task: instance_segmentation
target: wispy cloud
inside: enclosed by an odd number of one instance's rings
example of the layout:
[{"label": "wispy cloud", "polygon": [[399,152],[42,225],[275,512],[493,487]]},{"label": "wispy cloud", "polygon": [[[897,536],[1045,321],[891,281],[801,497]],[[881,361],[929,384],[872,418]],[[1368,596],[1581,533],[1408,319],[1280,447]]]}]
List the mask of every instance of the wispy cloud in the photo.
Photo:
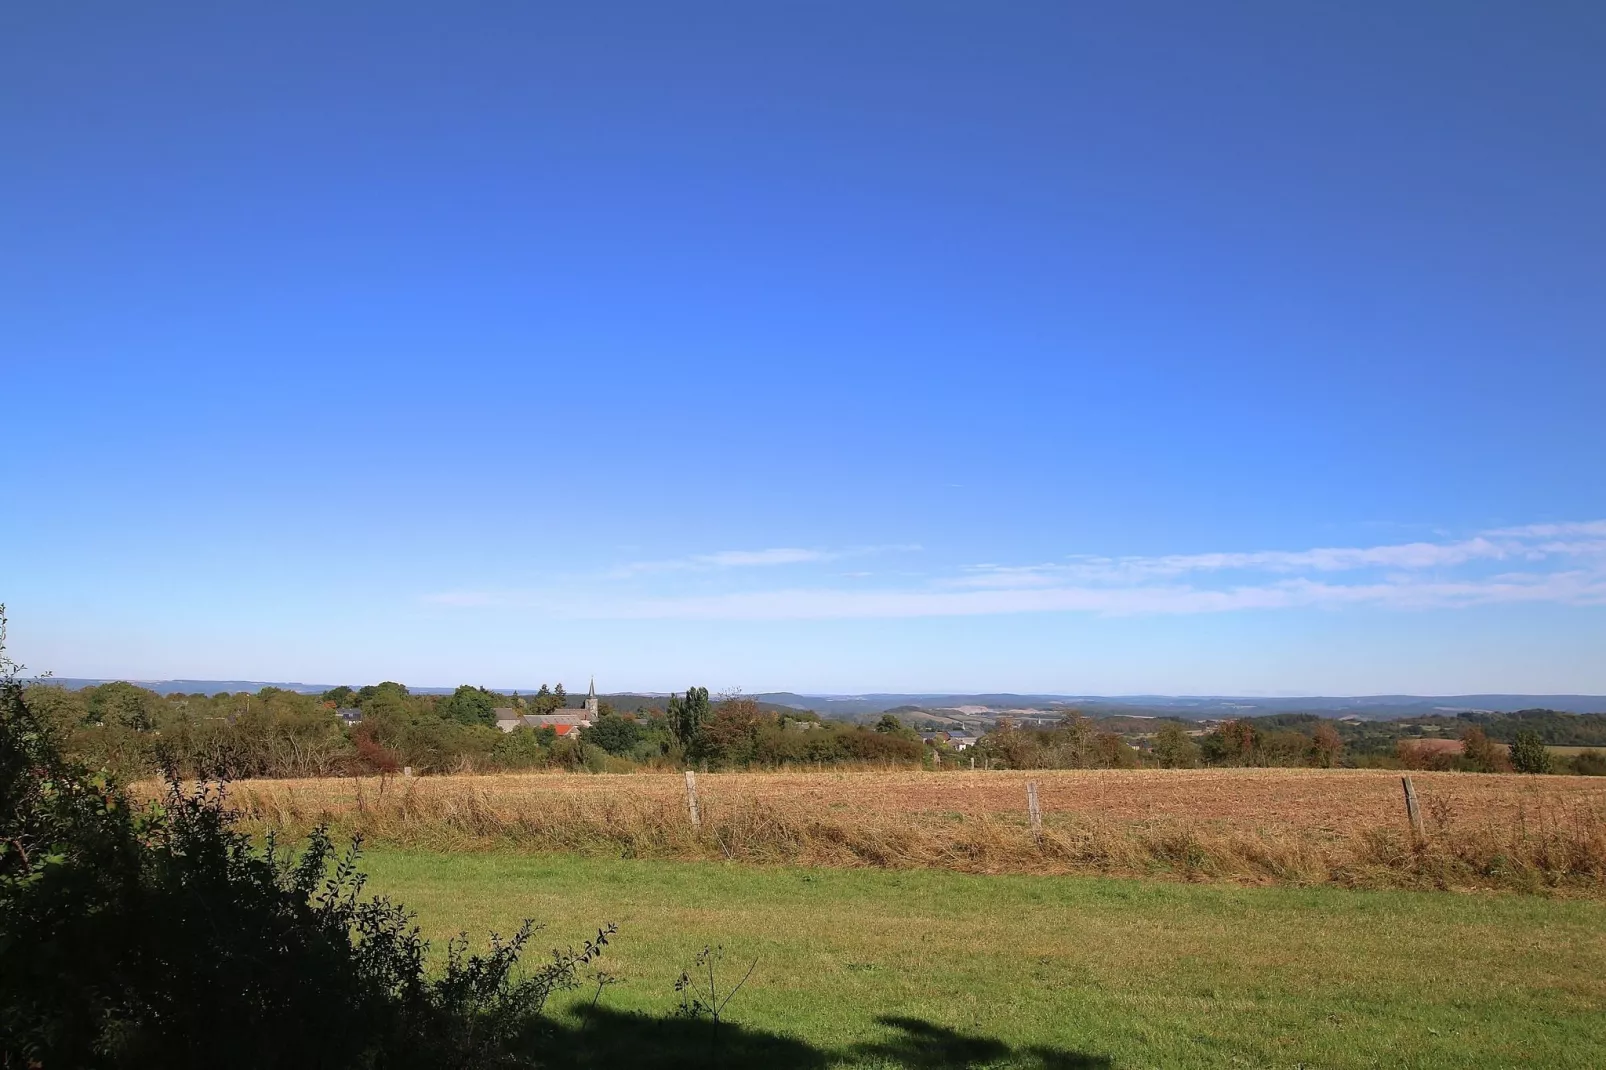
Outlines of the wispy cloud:
[{"label": "wispy cloud", "polygon": [[1524,580],[1509,578],[1491,582],[1395,583],[1340,585],[1301,580],[1219,590],[1180,586],[927,591],[816,589],[803,588],[629,601],[576,608],[576,615],[617,619],[655,619],[748,620],[891,618],[1080,612],[1109,615],[1180,614],[1364,605],[1401,609],[1441,608],[1524,602],[1557,602],[1606,605],[1606,578],[1574,573]]},{"label": "wispy cloud", "polygon": [[[1072,555],[1058,562],[1020,565],[988,563],[882,588],[792,585],[771,590],[662,595],[614,588],[560,600],[535,594],[459,592],[432,597],[437,604],[469,607],[502,604],[539,606],[558,615],[613,619],[719,619],[730,620],[891,618],[1074,612],[1110,615],[1177,614],[1346,606],[1421,609],[1524,603],[1606,605],[1606,521],[1505,527],[1458,540],[1302,550],[1112,557]],[[656,564],[677,569],[711,570],[818,562],[889,549],[884,547],[845,551],[785,549],[721,552]],[[639,568],[623,575],[643,575],[655,569]]]},{"label": "wispy cloud", "polygon": [[1606,519],[1597,521],[1536,524],[1498,529],[1487,533],[1493,537],[1534,538],[1579,537],[1598,539],[1606,539]]},{"label": "wispy cloud", "polygon": [[1105,557],[1074,555],[1062,562],[1015,566],[991,564],[974,565],[952,583],[973,587],[1054,585],[1067,582],[1115,583],[1174,578],[1190,574],[1235,572],[1280,574],[1341,572],[1372,568],[1419,569],[1452,567],[1470,562],[1543,556],[1542,549],[1511,538],[1499,543],[1482,536],[1453,543],[1418,542],[1362,548],[1327,547],[1301,551],[1232,552],[1142,557]]}]

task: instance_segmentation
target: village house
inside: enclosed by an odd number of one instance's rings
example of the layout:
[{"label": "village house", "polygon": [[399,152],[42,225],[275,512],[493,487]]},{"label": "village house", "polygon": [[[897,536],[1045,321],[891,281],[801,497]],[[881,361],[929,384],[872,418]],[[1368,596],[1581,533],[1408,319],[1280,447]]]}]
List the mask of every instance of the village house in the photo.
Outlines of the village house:
[{"label": "village house", "polygon": [[979,742],[979,737],[971,735],[955,734],[944,731],[939,731],[931,733],[921,733],[922,740],[931,745],[938,746],[945,744],[956,750],[962,750],[967,749]]}]

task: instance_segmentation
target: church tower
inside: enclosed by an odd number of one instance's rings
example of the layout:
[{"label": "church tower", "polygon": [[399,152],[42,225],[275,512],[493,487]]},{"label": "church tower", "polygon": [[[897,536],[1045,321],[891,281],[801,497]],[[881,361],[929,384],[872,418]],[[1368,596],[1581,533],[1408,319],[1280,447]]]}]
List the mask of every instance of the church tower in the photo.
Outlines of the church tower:
[{"label": "church tower", "polygon": [[586,719],[595,722],[599,717],[599,707],[598,700],[596,695],[594,677],[590,681],[590,687],[584,708]]}]

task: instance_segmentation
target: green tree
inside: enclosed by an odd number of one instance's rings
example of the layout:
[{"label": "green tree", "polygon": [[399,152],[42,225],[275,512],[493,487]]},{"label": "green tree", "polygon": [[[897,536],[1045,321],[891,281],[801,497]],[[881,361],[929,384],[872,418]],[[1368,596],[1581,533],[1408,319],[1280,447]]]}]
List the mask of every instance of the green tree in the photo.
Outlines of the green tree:
[{"label": "green tree", "polygon": [[1539,735],[1531,730],[1518,731],[1510,750],[1510,760],[1513,768],[1519,773],[1542,774],[1551,772],[1551,761],[1549,753]]},{"label": "green tree", "polygon": [[530,703],[532,709],[539,715],[546,715],[551,713],[561,705],[562,701],[544,682]]},{"label": "green tree", "polygon": [[357,692],[351,687],[344,685],[340,685],[324,692],[321,697],[323,701],[335,703],[337,707],[348,708],[354,706],[357,700]]},{"label": "green tree", "polygon": [[161,700],[156,693],[129,683],[119,681],[91,688],[86,702],[90,723],[113,725],[138,731],[148,731],[153,727],[156,710]]},{"label": "green tree", "polygon": [[582,737],[585,743],[594,745],[611,754],[618,756],[628,755],[642,739],[642,728],[635,720],[617,716],[603,716],[596,723],[582,730]]},{"label": "green tree", "polygon": [[364,686],[357,692],[358,704],[365,720],[376,718],[388,718],[399,721],[412,719],[416,714],[415,706],[406,687],[391,680],[375,685]]},{"label": "green tree", "polygon": [[880,718],[875,727],[875,731],[882,733],[901,733],[904,727],[899,718],[890,713],[884,713]]},{"label": "green tree", "polygon": [[1151,747],[1153,753],[1163,768],[1191,768],[1197,765],[1200,757],[1200,749],[1181,724],[1167,723],[1161,727],[1152,740]]},{"label": "green tree", "polygon": [[668,715],[675,739],[688,754],[693,751],[701,728],[708,720],[710,708],[708,688],[704,687],[689,687],[684,697],[670,696]]},{"label": "green tree", "polygon": [[548,749],[543,745],[537,730],[522,725],[506,733],[500,733],[491,750],[491,758],[503,769],[521,769],[538,767],[545,763]]},{"label": "green tree", "polygon": [[451,696],[441,702],[437,709],[444,718],[464,724],[476,724],[492,727],[496,724],[495,710],[500,696],[484,688],[465,684],[458,687]]},{"label": "green tree", "polygon": [[410,694],[408,688],[394,681],[385,681],[375,685],[366,685],[357,692],[358,703],[365,707],[370,700],[379,697],[389,697],[404,698]]}]

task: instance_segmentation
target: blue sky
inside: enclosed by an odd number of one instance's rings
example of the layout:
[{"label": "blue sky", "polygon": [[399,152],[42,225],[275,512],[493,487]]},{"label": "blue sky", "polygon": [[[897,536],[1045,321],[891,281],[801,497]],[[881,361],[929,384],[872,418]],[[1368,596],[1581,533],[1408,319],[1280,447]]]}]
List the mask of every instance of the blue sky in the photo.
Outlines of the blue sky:
[{"label": "blue sky", "polygon": [[362,5],[186,6],[13,5],[0,13],[0,367],[6,403],[0,429],[0,584],[20,659],[59,674],[526,686],[595,675],[604,689],[1006,690],[1087,693],[1606,692],[1606,148],[1606,10],[1597,5],[976,4]]}]

